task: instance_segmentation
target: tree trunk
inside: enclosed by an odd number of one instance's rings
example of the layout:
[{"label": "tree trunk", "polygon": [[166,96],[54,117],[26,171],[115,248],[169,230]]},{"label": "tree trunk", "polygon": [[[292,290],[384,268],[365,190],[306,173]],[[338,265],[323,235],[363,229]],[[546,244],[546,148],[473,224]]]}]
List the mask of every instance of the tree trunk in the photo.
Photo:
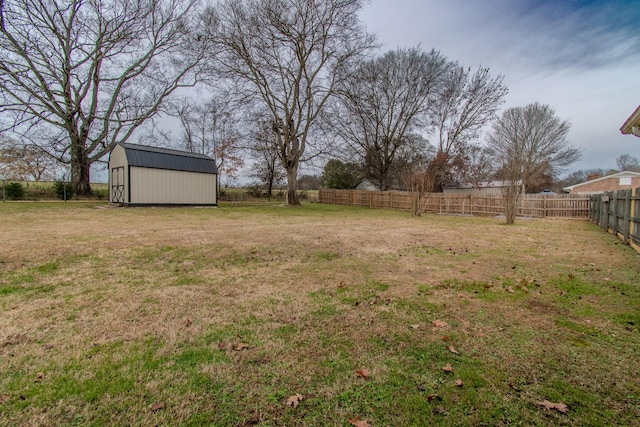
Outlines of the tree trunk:
[{"label": "tree trunk", "polygon": [[93,194],[90,184],[90,177],[89,173],[90,169],[90,163],[85,151],[80,147],[74,147],[72,151],[71,168],[71,183],[75,189],[75,194],[80,197],[87,196],[92,196]]},{"label": "tree trunk", "polygon": [[518,185],[512,185],[503,190],[503,194],[505,203],[505,208],[506,224],[514,224],[516,216],[518,207],[518,202],[520,195],[521,191],[521,187]]},{"label": "tree trunk", "polygon": [[291,206],[299,206],[300,204],[297,193],[297,175],[298,163],[292,161],[286,166],[287,178],[287,204]]},{"label": "tree trunk", "polygon": [[267,181],[267,195],[270,202],[271,196],[272,198],[273,184],[274,180],[273,175],[272,173],[271,173]]}]

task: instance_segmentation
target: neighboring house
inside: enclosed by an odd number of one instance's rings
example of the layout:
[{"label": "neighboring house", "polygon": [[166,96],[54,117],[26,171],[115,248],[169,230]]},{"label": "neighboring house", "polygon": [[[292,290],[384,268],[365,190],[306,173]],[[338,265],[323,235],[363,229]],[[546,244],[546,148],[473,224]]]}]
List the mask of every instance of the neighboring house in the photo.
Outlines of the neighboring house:
[{"label": "neighboring house", "polygon": [[357,190],[376,191],[380,191],[379,187],[378,187],[370,181],[368,179],[364,179],[354,188]]},{"label": "neighboring house", "polygon": [[594,179],[588,181],[563,188],[563,191],[572,194],[580,194],[585,195],[596,194],[600,194],[604,192],[640,187],[640,173],[625,171],[622,172]]},{"label": "neighboring house", "polygon": [[447,186],[443,189],[443,193],[448,194],[462,194],[485,195],[502,195],[502,190],[510,185],[508,181],[486,181],[484,182],[480,182],[476,184],[466,183],[454,186]]},{"label": "neighboring house", "polygon": [[640,137],[640,107],[639,105],[629,118],[628,118],[620,129],[622,134],[632,134],[636,136],[636,137]]},{"label": "neighboring house", "polygon": [[169,205],[217,206],[217,168],[214,160],[206,155],[162,148],[125,143],[115,145],[109,156],[109,202],[130,206]]}]

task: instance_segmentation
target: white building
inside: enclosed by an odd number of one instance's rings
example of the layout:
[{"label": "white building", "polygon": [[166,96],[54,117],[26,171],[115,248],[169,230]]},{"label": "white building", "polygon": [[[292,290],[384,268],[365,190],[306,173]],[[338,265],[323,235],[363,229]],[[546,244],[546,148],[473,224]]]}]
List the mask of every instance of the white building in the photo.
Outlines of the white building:
[{"label": "white building", "polygon": [[175,150],[125,143],[120,143],[114,147],[109,156],[109,202],[127,206],[180,205],[217,206],[217,168],[214,160],[206,155]]}]

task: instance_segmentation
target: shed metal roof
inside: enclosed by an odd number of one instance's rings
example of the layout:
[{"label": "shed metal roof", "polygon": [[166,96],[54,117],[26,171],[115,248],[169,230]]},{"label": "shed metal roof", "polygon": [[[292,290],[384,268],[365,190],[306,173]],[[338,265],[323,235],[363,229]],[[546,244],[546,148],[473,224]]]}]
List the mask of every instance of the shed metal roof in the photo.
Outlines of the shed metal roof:
[{"label": "shed metal roof", "polygon": [[214,160],[206,155],[170,149],[126,143],[119,143],[125,150],[126,157],[129,165],[132,166],[171,170],[213,174],[217,173],[216,165]]}]

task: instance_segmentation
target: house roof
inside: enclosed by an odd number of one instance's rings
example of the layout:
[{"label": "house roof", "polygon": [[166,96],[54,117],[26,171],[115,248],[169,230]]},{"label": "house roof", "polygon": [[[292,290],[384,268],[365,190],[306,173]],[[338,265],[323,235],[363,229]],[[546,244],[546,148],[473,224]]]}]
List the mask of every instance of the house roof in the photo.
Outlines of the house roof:
[{"label": "house roof", "polygon": [[587,181],[570,186],[562,188],[563,191],[569,192],[573,189],[587,184],[591,184],[613,178],[634,177],[640,177],[640,173],[628,171],[624,171],[618,173]]},{"label": "house roof", "polygon": [[[629,118],[625,122],[620,129],[622,134],[633,134],[640,137],[636,132],[640,133],[640,118],[640,104]],[[637,128],[635,133],[633,127]]]},{"label": "house roof", "polygon": [[509,181],[483,181],[476,183],[467,183],[447,185],[443,188],[450,189],[471,189],[492,188],[500,188],[509,187],[512,183]]},{"label": "house roof", "polygon": [[132,166],[161,169],[213,174],[217,174],[217,168],[214,160],[206,155],[170,149],[125,143],[118,144],[124,148],[128,164]]}]

